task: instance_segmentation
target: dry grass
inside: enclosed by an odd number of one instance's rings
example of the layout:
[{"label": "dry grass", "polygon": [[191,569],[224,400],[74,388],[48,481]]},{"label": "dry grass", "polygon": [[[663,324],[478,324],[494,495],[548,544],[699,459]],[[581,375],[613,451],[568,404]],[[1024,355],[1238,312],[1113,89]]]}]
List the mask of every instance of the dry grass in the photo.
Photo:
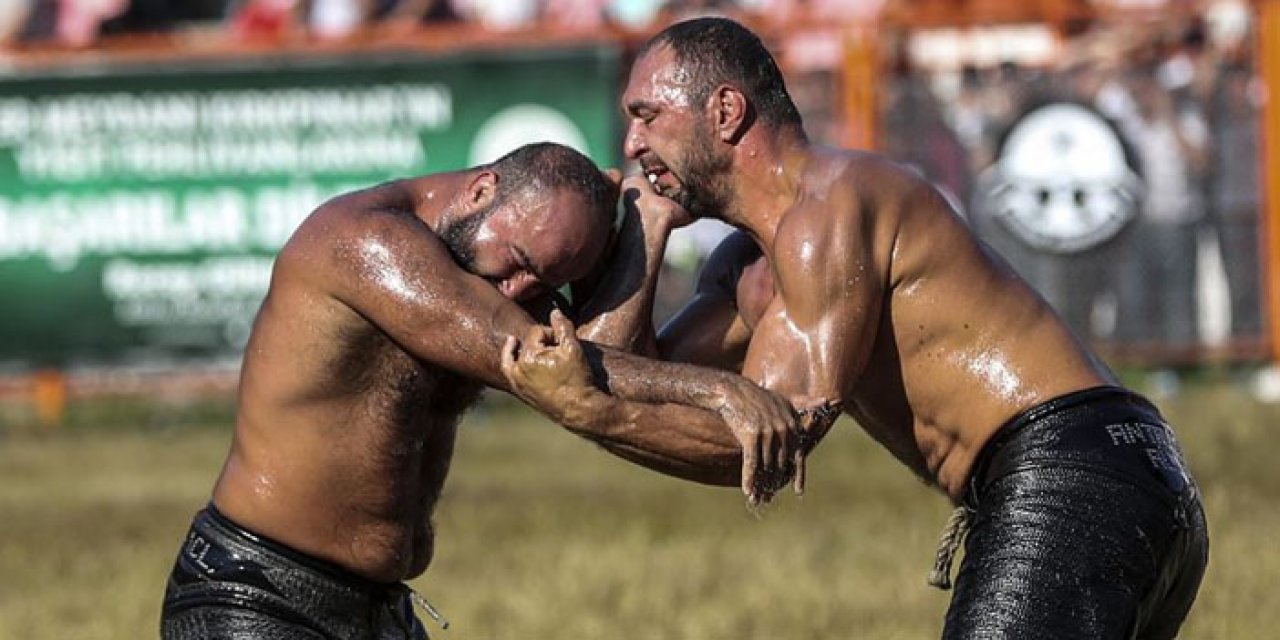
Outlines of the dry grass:
[{"label": "dry grass", "polygon": [[[415,585],[453,621],[453,627],[438,638],[495,639],[685,638],[689,639],[936,638],[948,596],[923,584],[947,504],[912,478],[848,422],[841,425],[814,457],[809,495],[801,501],[787,495],[759,517],[748,512],[736,492],[687,484],[632,467],[516,408],[492,405],[467,422],[438,517],[439,535],[437,563]],[[225,427],[167,430],[73,431],[50,436],[13,433],[0,442],[0,640],[155,638],[163,582],[191,514],[202,505],[225,452],[229,434]],[[1280,626],[1280,548],[1269,534],[1280,527],[1280,476],[1272,461],[1280,407],[1258,405],[1222,383],[1194,388],[1164,405],[1180,433],[1205,493],[1213,541],[1213,564],[1183,638],[1271,638]]]}]

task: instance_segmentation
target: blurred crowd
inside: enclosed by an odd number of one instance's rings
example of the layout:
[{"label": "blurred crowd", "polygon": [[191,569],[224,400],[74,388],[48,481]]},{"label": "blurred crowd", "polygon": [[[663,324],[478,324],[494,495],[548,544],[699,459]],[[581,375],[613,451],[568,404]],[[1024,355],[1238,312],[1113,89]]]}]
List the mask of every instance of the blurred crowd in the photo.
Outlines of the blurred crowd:
[{"label": "blurred crowd", "polygon": [[563,30],[594,30],[611,27],[627,30],[643,30],[652,26],[690,17],[713,14],[751,19],[786,20],[798,13],[811,13],[825,17],[860,14],[875,10],[882,0],[601,0],[0,0],[0,40],[10,46],[37,43],[77,47],[90,46],[106,35],[160,33],[191,29],[217,31],[233,38],[296,37],[331,40],[377,31],[410,32],[423,24],[470,23],[500,31],[538,27]]},{"label": "blurred crowd", "polygon": [[[1263,91],[1253,65],[1255,46],[1247,3],[1215,0],[1208,11],[1147,11],[1141,19],[1096,20],[1056,26],[1064,44],[1050,63],[1022,64],[1013,59],[959,64],[944,69],[916,67],[910,53],[910,32],[880,31],[883,70],[875,87],[880,110],[877,150],[919,169],[985,230],[980,201],[980,177],[996,160],[1003,135],[1030,106],[1053,99],[1088,105],[1117,129],[1145,186],[1135,221],[1106,245],[1078,255],[1052,255],[997,238],[987,238],[1062,311],[1083,336],[1126,343],[1197,344],[1213,339],[1259,336],[1262,330],[1259,235],[1261,195],[1258,123]],[[86,47],[118,34],[208,32],[231,41],[288,38],[331,41],[383,33],[409,34],[426,24],[471,24],[497,32],[530,29],[591,32],[613,29],[642,32],[676,20],[703,15],[728,15],[756,24],[785,25],[769,43],[779,54],[811,138],[836,145],[847,139],[840,103],[845,34],[831,27],[873,17],[887,0],[0,0],[0,40],[11,46]],[[723,233],[723,228],[684,234],[671,252],[681,271],[690,272]],[[1204,266],[1215,266],[1226,292],[1205,288]],[[1202,259],[1209,246],[1217,257]]]},{"label": "blurred crowd", "polygon": [[[1254,66],[1255,44],[1247,12],[1227,15],[1177,14],[1148,20],[1088,24],[1068,36],[1064,53],[1053,64],[1035,68],[1006,63],[929,75],[904,64],[886,85],[882,145],[887,153],[916,166],[951,194],[995,246],[1045,294],[1083,336],[1119,344],[1186,347],[1262,335],[1260,235],[1262,193],[1259,142],[1263,86]],[[1134,220],[1112,241],[1083,253],[1053,255],[1002,237],[993,211],[983,211],[982,173],[996,161],[1004,135],[1021,115],[1040,104],[1060,101],[1084,105],[1107,119],[1125,146],[1131,165],[1144,184]]]}]

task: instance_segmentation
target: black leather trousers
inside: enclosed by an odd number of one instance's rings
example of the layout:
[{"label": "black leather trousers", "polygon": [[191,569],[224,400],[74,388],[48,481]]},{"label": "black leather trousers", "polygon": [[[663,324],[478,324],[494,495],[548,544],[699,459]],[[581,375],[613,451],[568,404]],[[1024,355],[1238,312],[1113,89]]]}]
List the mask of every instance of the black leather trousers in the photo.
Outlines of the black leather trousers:
[{"label": "black leather trousers", "polygon": [[1008,423],[984,449],[972,475],[965,503],[971,511],[965,553],[946,620],[944,638],[1087,639],[1174,638],[1195,599],[1208,559],[1207,529],[1199,498],[1172,433],[1155,408],[1139,396],[1119,388],[1104,387],[1071,394],[1033,408]]},{"label": "black leather trousers", "polygon": [[251,640],[355,640],[426,639],[426,632],[414,615],[410,588],[400,583],[387,584],[370,581],[324,561],[300,553],[241,528],[217,512],[212,505],[197,514],[168,581],[161,620],[161,636],[166,640],[222,639]]}]

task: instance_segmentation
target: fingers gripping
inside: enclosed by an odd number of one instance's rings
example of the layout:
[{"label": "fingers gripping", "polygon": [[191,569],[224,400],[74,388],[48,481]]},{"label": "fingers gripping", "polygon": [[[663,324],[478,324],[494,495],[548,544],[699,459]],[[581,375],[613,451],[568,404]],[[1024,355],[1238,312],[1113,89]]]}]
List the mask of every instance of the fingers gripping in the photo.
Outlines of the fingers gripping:
[{"label": "fingers gripping", "polygon": [[520,345],[520,341],[514,336],[508,336],[505,341],[501,351],[500,369],[510,386],[512,391],[518,393],[520,386],[519,370],[517,362]]},{"label": "fingers gripping", "polygon": [[552,311],[550,316],[551,328],[551,334],[556,344],[565,348],[570,351],[575,351],[581,348],[577,340],[576,329],[572,322],[558,309]]},{"label": "fingers gripping", "polygon": [[743,493],[754,503],[759,502],[759,494],[757,490],[756,475],[760,459],[759,450],[759,436],[756,432],[747,431],[740,433],[739,437],[743,452],[741,480]]},{"label": "fingers gripping", "polygon": [[523,341],[526,348],[533,349],[547,346],[552,339],[551,330],[547,327],[537,324],[530,326]]},{"label": "fingers gripping", "polygon": [[793,487],[796,495],[803,495],[807,474],[807,459],[809,454],[828,432],[840,414],[842,407],[839,401],[826,400],[824,401],[805,401],[799,410],[800,419],[799,443],[794,453],[795,475]]}]

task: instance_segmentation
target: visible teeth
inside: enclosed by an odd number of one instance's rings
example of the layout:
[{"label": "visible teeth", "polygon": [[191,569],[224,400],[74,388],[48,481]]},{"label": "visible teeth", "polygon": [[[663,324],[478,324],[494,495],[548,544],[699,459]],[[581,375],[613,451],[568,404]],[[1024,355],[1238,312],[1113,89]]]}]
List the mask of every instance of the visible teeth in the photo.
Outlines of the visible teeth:
[{"label": "visible teeth", "polygon": [[656,173],[648,173],[647,175],[649,180],[652,184],[656,185],[657,183],[658,178]]}]

